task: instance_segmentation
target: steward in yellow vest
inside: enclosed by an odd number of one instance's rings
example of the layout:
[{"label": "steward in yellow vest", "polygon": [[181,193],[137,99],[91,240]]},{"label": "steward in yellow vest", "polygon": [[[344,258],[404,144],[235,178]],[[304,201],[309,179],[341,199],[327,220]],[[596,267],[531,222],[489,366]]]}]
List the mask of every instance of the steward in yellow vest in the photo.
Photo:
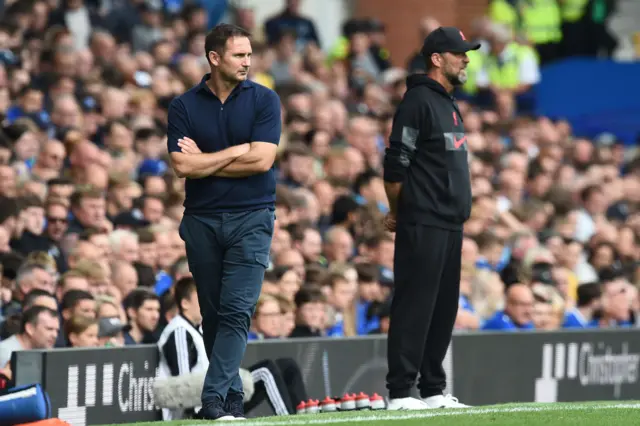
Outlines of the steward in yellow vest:
[{"label": "steward in yellow vest", "polygon": [[[558,2],[563,0],[492,0],[489,6],[489,16],[493,22],[504,25],[510,29],[513,34],[520,36],[530,44],[536,46],[541,62],[546,63],[554,60],[560,56],[559,44],[562,40],[562,23],[563,15]],[[570,16],[575,16],[575,11],[568,12]],[[579,0],[567,0],[575,2]]]},{"label": "steward in yellow vest", "polygon": [[530,43],[535,46],[538,52],[541,64],[545,64],[554,60],[560,56],[560,44],[562,40],[562,15],[557,0],[519,0],[517,3],[521,20],[520,29]]},{"label": "steward in yellow vest", "polygon": [[493,29],[490,39],[490,53],[483,54],[481,70],[477,74],[475,83],[478,89],[493,99],[492,104],[502,105],[505,109],[512,109],[524,101],[531,102],[532,96],[531,88],[540,81],[540,72],[536,53],[532,47],[514,42],[508,28],[497,24]]}]

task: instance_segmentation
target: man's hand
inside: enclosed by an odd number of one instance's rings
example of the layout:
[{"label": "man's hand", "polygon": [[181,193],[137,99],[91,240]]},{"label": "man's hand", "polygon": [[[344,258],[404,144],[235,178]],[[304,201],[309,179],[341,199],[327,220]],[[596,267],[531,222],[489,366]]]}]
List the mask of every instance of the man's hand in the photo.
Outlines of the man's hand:
[{"label": "man's hand", "polygon": [[185,136],[177,140],[180,151],[172,152],[171,157],[172,166],[178,177],[197,179],[213,175],[250,151],[250,144],[246,143],[235,145],[214,153],[203,153],[194,140]]},{"label": "man's hand", "polygon": [[[195,141],[188,137],[184,137],[178,140],[178,146],[181,148],[181,152],[187,154],[202,154],[202,152],[198,146]],[[229,148],[233,150],[235,155],[240,156],[245,154],[249,152],[250,148],[250,143],[244,143],[239,145],[235,145]]]},{"label": "man's hand", "polygon": [[395,213],[390,212],[385,216],[384,221],[384,225],[386,229],[390,232],[395,232],[396,230],[396,217]]},{"label": "man's hand", "polygon": [[181,153],[182,152],[186,154],[201,154],[202,152],[197,145],[196,142],[191,139],[187,137],[182,137],[184,138],[178,139],[178,145],[181,149]]}]

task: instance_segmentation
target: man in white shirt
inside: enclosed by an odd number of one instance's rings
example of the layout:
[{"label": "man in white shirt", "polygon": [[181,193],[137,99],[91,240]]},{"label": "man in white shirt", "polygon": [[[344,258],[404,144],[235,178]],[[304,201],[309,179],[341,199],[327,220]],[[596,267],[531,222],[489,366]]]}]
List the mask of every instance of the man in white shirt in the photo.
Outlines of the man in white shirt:
[{"label": "man in white shirt", "polygon": [[10,362],[13,351],[17,351],[33,349],[49,349],[54,347],[60,326],[58,315],[55,311],[43,306],[34,306],[23,312],[22,317],[20,333],[14,335],[0,343],[0,368],[3,368]]},{"label": "man in white shirt", "polygon": [[[179,314],[170,321],[163,331],[158,342],[160,354],[160,377],[181,376],[193,373],[201,373],[207,370],[209,363],[202,335],[201,325],[202,321],[195,282],[192,278],[183,278],[175,284],[174,295]],[[163,420],[182,419],[185,414],[184,410],[173,410],[163,409]]]}]

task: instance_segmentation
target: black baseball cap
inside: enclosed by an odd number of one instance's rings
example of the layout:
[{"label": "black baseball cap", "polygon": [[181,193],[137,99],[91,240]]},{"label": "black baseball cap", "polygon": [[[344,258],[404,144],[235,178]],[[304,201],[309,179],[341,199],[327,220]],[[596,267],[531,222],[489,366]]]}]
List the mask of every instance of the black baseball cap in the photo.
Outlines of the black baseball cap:
[{"label": "black baseball cap", "polygon": [[446,52],[455,53],[463,53],[472,50],[476,50],[480,48],[480,43],[472,43],[467,40],[462,31],[454,27],[439,27],[428,35],[425,39],[421,52],[423,56],[427,57],[434,53],[442,53]]}]

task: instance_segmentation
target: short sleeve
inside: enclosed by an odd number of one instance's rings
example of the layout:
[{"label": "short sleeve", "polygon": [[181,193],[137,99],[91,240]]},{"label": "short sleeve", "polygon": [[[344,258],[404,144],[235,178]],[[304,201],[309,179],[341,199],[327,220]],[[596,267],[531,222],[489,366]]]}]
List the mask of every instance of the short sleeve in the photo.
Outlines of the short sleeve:
[{"label": "short sleeve", "polygon": [[540,72],[536,57],[532,53],[527,52],[527,54],[523,56],[522,60],[520,61],[519,76],[521,84],[529,85],[533,85],[538,84],[541,78]]},{"label": "short sleeve", "polygon": [[273,90],[267,90],[258,102],[257,113],[253,125],[251,136],[251,142],[269,142],[278,145],[280,140],[282,123],[281,122],[281,106],[279,97]]},{"label": "short sleeve", "polygon": [[188,117],[187,112],[183,102],[179,98],[175,98],[171,102],[168,109],[168,118],[167,135],[168,153],[179,152],[180,148],[178,146],[178,139],[185,137],[192,137],[189,130]]}]

